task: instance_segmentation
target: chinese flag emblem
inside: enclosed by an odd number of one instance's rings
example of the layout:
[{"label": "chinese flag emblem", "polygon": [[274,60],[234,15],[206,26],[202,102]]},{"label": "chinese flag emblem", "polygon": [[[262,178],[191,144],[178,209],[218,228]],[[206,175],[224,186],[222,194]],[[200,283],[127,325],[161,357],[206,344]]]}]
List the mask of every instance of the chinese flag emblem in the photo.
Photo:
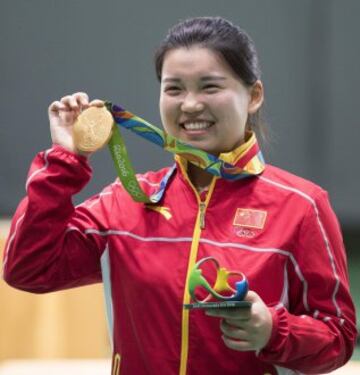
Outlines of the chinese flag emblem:
[{"label": "chinese flag emblem", "polygon": [[252,228],[263,229],[265,224],[267,213],[266,211],[257,210],[241,208],[238,208],[235,216],[233,225],[237,226],[248,227]]}]

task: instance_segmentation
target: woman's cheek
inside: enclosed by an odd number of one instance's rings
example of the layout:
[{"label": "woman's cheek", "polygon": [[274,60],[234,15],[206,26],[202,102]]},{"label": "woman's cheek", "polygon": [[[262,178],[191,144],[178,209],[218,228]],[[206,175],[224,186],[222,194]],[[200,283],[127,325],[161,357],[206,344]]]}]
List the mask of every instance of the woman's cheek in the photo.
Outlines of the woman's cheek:
[{"label": "woman's cheek", "polygon": [[161,117],[163,122],[168,122],[169,120],[169,118],[173,112],[173,108],[174,106],[168,98],[161,98],[160,103],[160,111]]},{"label": "woman's cheek", "polygon": [[212,109],[221,111],[226,109],[233,100],[230,96],[225,93],[218,93],[216,94],[208,97],[207,99],[207,103]]}]

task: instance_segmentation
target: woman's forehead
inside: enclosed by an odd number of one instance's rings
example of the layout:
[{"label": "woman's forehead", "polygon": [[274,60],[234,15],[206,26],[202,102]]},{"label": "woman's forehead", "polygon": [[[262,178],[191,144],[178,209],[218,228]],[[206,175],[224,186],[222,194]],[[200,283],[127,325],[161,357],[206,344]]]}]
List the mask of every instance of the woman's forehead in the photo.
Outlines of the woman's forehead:
[{"label": "woman's forehead", "polygon": [[211,77],[216,77],[219,79],[232,75],[232,72],[223,58],[217,53],[208,48],[196,46],[188,48],[179,48],[173,49],[167,52],[164,58],[162,73],[162,79],[163,81],[171,79],[178,79],[182,77],[193,76],[200,77],[203,79]]}]

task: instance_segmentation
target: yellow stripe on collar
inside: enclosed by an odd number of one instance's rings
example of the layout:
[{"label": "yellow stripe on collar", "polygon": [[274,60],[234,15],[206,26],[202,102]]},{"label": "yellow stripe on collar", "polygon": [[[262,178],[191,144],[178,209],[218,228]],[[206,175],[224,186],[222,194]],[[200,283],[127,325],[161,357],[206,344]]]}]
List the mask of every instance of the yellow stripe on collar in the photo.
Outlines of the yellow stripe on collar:
[{"label": "yellow stripe on collar", "polygon": [[236,164],[237,161],[246,154],[249,149],[257,142],[256,136],[254,132],[248,131],[245,135],[245,142],[243,143],[233,150],[229,152],[219,154],[219,158],[222,159],[222,160],[232,164]]},{"label": "yellow stripe on collar", "polygon": [[[252,131],[248,131],[245,135],[246,141],[237,147],[233,150],[228,152],[221,153],[218,157],[224,161],[231,164],[236,164],[237,161],[246,154],[257,141],[256,134]],[[175,161],[181,165],[185,171],[187,171],[188,165],[188,161],[182,157],[176,154],[175,157]]]}]

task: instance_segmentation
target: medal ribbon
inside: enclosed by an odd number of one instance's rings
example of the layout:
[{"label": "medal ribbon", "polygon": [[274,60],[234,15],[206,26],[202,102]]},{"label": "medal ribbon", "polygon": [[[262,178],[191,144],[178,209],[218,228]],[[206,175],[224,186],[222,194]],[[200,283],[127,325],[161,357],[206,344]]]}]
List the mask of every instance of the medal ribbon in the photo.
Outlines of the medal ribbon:
[{"label": "medal ribbon", "polygon": [[230,180],[236,180],[260,174],[264,169],[265,165],[263,157],[256,140],[255,134],[247,141],[246,148],[235,165],[229,163],[215,156],[181,141],[139,117],[117,105],[107,102],[105,104],[112,115],[117,126],[113,126],[113,132],[109,144],[109,148],[119,177],[124,187],[129,193],[135,201],[149,203],[156,203],[160,201],[165,190],[166,185],[175,168],[175,164],[164,177],[160,184],[160,189],[154,194],[148,197],[141,188],[136,178],[134,170],[129,159],[125,144],[119,130],[120,127],[125,128],[161,147],[168,151],[178,155],[197,166],[214,175],[220,177]]}]

